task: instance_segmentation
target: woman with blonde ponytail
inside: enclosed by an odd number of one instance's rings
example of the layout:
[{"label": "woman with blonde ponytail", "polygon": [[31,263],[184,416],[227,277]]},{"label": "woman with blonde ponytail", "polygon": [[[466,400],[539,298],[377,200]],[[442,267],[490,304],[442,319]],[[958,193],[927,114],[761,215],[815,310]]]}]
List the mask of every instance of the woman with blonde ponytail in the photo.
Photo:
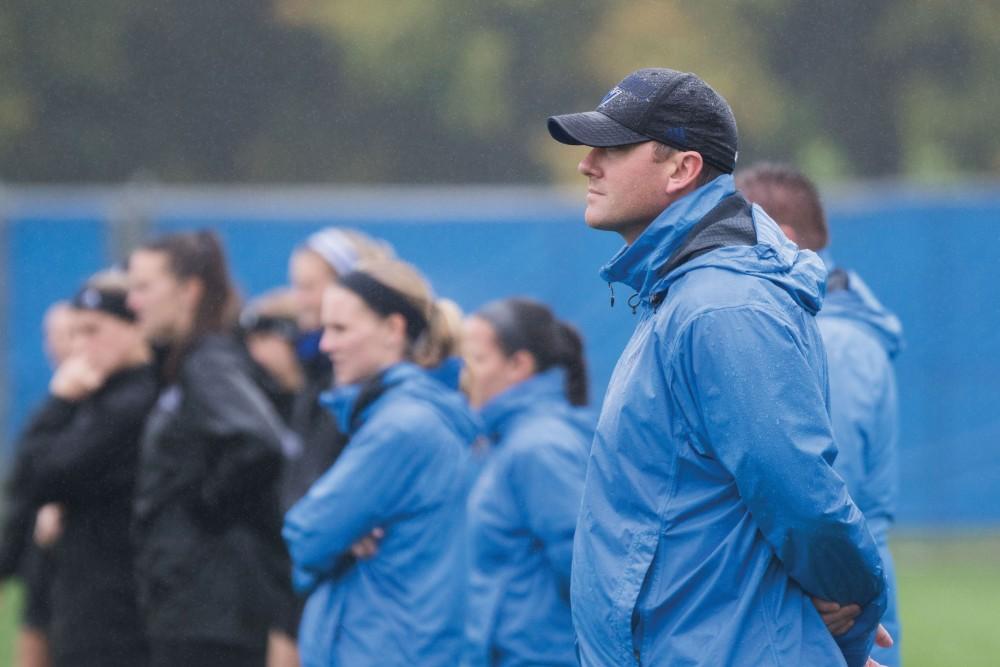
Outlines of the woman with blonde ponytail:
[{"label": "woman with blonde ponytail", "polygon": [[322,399],[349,440],[340,457],[285,517],[284,535],[293,560],[295,587],[309,597],[299,631],[299,645],[303,666],[352,665],[451,667],[458,663],[461,650],[464,583],[460,575],[464,564],[462,542],[468,444],[476,437],[477,428],[460,395],[431,378],[424,369],[440,364],[448,331],[435,307],[429,284],[412,266],[396,260],[362,261],[323,294],[321,348],[333,362],[335,388]]}]

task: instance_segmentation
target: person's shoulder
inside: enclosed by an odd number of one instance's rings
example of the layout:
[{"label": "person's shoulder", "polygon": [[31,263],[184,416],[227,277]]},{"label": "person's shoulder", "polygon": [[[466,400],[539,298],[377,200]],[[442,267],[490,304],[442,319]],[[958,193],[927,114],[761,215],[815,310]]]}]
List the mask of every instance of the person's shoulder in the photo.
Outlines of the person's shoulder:
[{"label": "person's shoulder", "polygon": [[875,333],[868,327],[859,321],[836,317],[816,318],[830,364],[834,366],[850,365],[860,371],[875,371],[891,365],[891,360],[887,351]]},{"label": "person's shoulder", "polygon": [[576,453],[587,448],[592,435],[583,431],[577,422],[572,419],[565,406],[553,405],[542,405],[534,409],[528,410],[520,419],[516,420],[509,432],[504,436],[502,450],[508,451],[511,457],[531,459],[544,458],[561,458],[567,453]]},{"label": "person's shoulder", "polygon": [[675,343],[679,338],[689,334],[701,324],[732,322],[734,327],[746,322],[766,319],[793,325],[788,303],[769,286],[768,281],[758,277],[714,267],[706,267],[686,275],[673,286],[669,295],[656,312],[660,337],[667,344]]},{"label": "person's shoulder", "polygon": [[770,282],[761,276],[731,270],[722,267],[706,266],[690,272],[677,281],[672,287],[668,298],[674,300],[679,308],[691,313],[734,308],[742,306],[757,307],[783,307],[783,301]]},{"label": "person's shoulder", "polygon": [[102,394],[106,400],[112,403],[120,402],[131,403],[137,403],[154,402],[159,392],[159,383],[155,368],[150,364],[145,364],[121,371],[109,378],[106,388]]},{"label": "person's shoulder", "polygon": [[189,381],[208,378],[219,373],[229,372],[250,373],[249,359],[245,351],[237,340],[231,336],[219,334],[211,334],[200,337],[192,343],[181,365],[181,375]]}]

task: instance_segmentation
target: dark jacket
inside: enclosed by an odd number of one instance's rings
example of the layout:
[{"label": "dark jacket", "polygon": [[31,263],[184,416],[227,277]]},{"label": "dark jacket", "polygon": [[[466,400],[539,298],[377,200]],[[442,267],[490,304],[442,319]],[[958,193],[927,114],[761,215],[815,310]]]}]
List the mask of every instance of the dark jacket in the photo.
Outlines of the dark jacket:
[{"label": "dark jacket", "polygon": [[133,571],[133,552],[128,533],[140,438],[145,418],[156,400],[157,382],[151,366],[141,366],[112,375],[98,391],[77,403],[51,397],[26,432],[23,443],[30,463],[22,490],[36,507],[49,502],[60,502],[65,509],[63,533],[54,548],[55,572],[52,588],[53,615],[50,636],[57,663],[71,664],[72,657],[123,646],[143,646],[144,636],[138,617]]},{"label": "dark jacket", "polygon": [[318,353],[302,361],[307,383],[302,391],[296,396],[289,421],[290,428],[298,437],[298,448],[288,452],[281,484],[281,507],[285,512],[307,492],[314,482],[332,466],[347,442],[347,438],[338,428],[329,411],[320,404],[320,395],[332,387],[332,368],[328,359],[322,353]]},{"label": "dark jacket", "polygon": [[153,641],[207,641],[262,650],[265,645],[276,593],[287,579],[287,561],[280,538],[277,485],[281,462],[280,423],[269,403],[252,379],[245,355],[234,338],[212,335],[197,340],[181,362],[176,378],[164,387],[144,432],[134,516],[138,547],[137,568],[141,606],[148,633]]}]

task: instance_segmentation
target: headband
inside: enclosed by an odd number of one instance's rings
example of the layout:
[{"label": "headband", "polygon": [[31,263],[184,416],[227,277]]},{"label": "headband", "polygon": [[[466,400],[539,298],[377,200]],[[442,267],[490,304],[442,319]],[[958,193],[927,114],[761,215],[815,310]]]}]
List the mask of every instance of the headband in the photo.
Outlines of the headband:
[{"label": "headband", "polygon": [[384,317],[396,313],[401,315],[406,322],[406,335],[411,342],[416,340],[428,326],[427,318],[404,294],[380,282],[368,274],[361,271],[353,271],[339,278],[338,285],[357,294],[373,311]]},{"label": "headband", "polygon": [[79,310],[100,311],[116,317],[130,323],[134,323],[136,319],[135,313],[127,306],[127,293],[118,291],[104,290],[90,286],[85,286],[71,299],[71,306],[75,309]]},{"label": "headband", "polygon": [[359,256],[356,247],[348,235],[338,228],[328,228],[312,234],[307,240],[304,246],[317,254],[340,276],[349,273],[358,262]]}]

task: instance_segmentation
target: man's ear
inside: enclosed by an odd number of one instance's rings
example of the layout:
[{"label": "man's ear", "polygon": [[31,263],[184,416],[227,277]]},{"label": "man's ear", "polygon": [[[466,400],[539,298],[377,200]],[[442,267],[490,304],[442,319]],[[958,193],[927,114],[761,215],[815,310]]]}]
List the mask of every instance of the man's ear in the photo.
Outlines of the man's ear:
[{"label": "man's ear", "polygon": [[675,170],[668,178],[666,192],[672,195],[681,195],[696,189],[698,180],[704,167],[704,162],[700,153],[693,151],[677,152],[670,160]]}]

